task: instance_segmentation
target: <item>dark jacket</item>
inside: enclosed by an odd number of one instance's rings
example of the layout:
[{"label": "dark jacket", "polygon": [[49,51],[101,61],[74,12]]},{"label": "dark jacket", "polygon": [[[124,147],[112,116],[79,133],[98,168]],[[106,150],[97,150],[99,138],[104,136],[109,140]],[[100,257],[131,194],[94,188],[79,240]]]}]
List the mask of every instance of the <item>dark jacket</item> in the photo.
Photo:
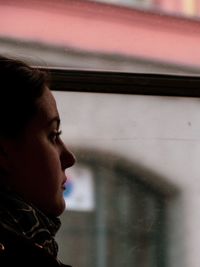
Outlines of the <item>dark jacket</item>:
[{"label": "dark jacket", "polygon": [[8,230],[0,226],[0,267],[10,267],[14,266],[27,267],[38,267],[42,266],[49,267],[57,267],[61,266],[70,267],[69,265],[65,265],[59,262],[51,255],[47,251],[40,247],[35,244],[24,237]]}]

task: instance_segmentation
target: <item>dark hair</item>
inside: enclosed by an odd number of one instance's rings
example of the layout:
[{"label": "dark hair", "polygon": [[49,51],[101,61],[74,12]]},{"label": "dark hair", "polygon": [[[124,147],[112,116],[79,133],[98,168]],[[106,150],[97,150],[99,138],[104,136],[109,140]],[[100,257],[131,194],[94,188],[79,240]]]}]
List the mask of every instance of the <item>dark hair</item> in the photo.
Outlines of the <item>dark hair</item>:
[{"label": "dark hair", "polygon": [[43,93],[44,89],[49,83],[49,77],[47,72],[38,69],[30,66],[26,63],[20,60],[0,56],[0,137],[9,138],[13,138],[19,135],[23,130],[27,124],[33,117],[37,110],[37,101]]}]

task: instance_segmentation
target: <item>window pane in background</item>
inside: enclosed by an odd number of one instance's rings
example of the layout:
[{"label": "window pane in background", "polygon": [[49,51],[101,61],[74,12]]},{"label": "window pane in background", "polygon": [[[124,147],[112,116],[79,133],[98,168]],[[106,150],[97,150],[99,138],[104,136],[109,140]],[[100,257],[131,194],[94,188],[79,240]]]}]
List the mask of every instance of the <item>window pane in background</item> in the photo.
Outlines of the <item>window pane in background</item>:
[{"label": "window pane in background", "polygon": [[193,267],[200,264],[200,259],[198,251],[200,236],[198,229],[200,218],[198,211],[200,205],[199,190],[199,158],[200,152],[199,139],[200,129],[199,122],[200,110],[198,98],[170,97],[85,93],[54,92],[61,115],[64,142],[75,152],[77,159],[77,164],[67,171],[69,187],[65,193],[67,208],[61,218],[63,223],[57,238],[60,245],[60,257],[65,262],[79,267],[92,266],[106,267],[119,266],[136,266],[140,267],[153,266],[189,266]]}]

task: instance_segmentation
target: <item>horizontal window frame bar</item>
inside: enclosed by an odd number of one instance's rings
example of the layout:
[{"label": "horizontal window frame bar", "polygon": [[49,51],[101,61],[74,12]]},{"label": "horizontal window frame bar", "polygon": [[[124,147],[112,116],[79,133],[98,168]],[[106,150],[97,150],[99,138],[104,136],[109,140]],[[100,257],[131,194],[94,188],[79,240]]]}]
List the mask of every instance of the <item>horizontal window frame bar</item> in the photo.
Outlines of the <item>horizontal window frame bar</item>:
[{"label": "horizontal window frame bar", "polygon": [[78,70],[67,69],[51,68],[39,68],[42,70],[46,70],[49,72],[51,81],[51,90],[60,91],[81,92],[104,93],[131,94],[147,95],[168,96],[191,97],[200,97],[200,77],[196,76],[189,76],[162,74],[153,74],[133,73],[102,71]]}]

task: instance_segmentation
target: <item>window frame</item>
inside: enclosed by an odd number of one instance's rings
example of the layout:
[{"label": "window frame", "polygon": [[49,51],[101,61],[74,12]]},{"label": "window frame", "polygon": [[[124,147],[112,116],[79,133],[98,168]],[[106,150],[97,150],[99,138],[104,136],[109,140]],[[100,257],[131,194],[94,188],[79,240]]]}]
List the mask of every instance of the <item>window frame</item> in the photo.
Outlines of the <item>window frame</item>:
[{"label": "window frame", "polygon": [[188,76],[183,75],[157,74],[131,73],[120,72],[102,71],[77,70],[57,68],[40,68],[49,72],[51,79],[51,89],[57,91],[87,92],[100,93],[134,94],[145,95],[169,96],[186,97],[200,97],[200,77],[188,75]]}]

